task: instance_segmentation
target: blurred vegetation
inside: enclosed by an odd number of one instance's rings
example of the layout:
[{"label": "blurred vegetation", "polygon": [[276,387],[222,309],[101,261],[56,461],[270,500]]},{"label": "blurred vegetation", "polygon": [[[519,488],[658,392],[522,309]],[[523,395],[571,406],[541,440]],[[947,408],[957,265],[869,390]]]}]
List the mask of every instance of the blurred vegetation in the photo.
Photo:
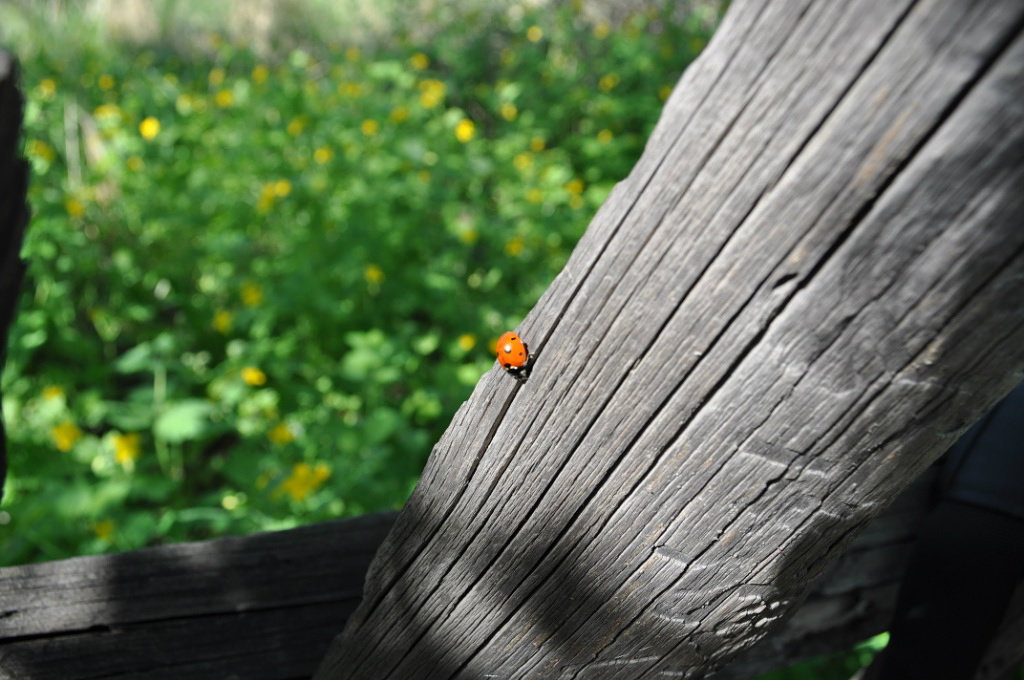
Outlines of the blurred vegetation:
[{"label": "blurred vegetation", "polygon": [[[30,265],[2,383],[11,461],[0,519],[0,563],[11,564],[269,529],[398,507],[407,499],[432,445],[492,360],[495,337],[516,326],[562,266],[598,206],[634,163],[675,81],[708,40],[716,15],[710,10],[682,17],[650,6],[609,21],[587,19],[579,5],[563,3],[546,9],[473,7],[460,23],[445,15],[445,30],[428,35],[417,22],[396,21],[388,39],[297,42],[294,26],[262,49],[218,31],[156,31],[143,42],[116,39],[101,20],[72,4],[27,3],[0,7],[0,39],[22,59],[27,97],[25,152],[33,171],[29,198],[34,214],[23,252]],[[329,35],[312,3],[310,32]]]}]

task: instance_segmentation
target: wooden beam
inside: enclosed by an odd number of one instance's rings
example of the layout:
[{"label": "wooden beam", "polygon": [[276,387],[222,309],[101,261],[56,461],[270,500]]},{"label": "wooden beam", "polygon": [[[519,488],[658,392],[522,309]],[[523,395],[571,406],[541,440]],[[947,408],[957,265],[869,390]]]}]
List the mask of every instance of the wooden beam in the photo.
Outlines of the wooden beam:
[{"label": "wooden beam", "polygon": [[74,677],[222,679],[226,677],[280,679],[310,676],[330,641],[359,601],[364,576],[372,556],[393,522],[393,512],[313,525],[292,530],[149,548],[120,554],[76,558],[0,569],[0,678],[44,680]]},{"label": "wooden beam", "polygon": [[321,666],[317,678],[608,678],[701,677],[750,648],[797,606],[859,530],[1024,376],[1024,162],[1024,5],[1015,0],[858,0],[853,2],[736,0],[708,48],[677,85],[639,163],[599,211],[568,263],[518,331],[538,356],[529,382],[522,386],[496,370],[485,376],[435,448],[417,489],[374,562],[362,602]]}]

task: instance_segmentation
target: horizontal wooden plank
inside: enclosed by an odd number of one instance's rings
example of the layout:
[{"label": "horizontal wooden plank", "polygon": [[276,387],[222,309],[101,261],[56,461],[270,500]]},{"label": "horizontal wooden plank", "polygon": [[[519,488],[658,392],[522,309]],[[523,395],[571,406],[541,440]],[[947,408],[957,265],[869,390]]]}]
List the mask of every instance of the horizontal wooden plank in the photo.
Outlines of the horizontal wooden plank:
[{"label": "horizontal wooden plank", "polygon": [[83,630],[97,626],[116,627],[131,623],[245,611],[257,606],[284,607],[311,603],[357,599],[361,594],[361,583],[366,567],[392,521],[392,514],[379,514],[316,524],[286,531],[163,546],[117,554],[74,558],[64,561],[33,564],[0,570],[0,638]]},{"label": "horizontal wooden plank", "polygon": [[226,678],[284,678],[308,676],[361,597],[365,573],[373,555],[393,523],[393,512],[327,522],[283,531],[156,547],[118,554],[76,558],[0,569],[0,678],[14,680],[29,678],[107,677]]},{"label": "horizontal wooden plank", "polygon": [[258,680],[280,680],[309,676],[358,600],[352,598],[318,603],[245,612],[144,621],[114,626],[101,626],[65,634],[36,636],[30,639],[0,642],[0,678],[7,680],[58,680],[99,678],[125,680],[130,678],[220,680],[231,677]]}]

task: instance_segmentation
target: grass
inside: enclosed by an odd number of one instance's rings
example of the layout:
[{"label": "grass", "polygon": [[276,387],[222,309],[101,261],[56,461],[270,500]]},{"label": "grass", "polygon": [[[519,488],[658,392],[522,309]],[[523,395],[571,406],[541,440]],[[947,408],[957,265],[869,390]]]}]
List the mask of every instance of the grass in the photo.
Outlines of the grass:
[{"label": "grass", "polygon": [[[0,551],[9,564],[271,529],[400,506],[409,494],[432,445],[483,372],[493,366],[493,340],[521,319],[562,266],[595,210],[636,160],[675,80],[708,40],[713,21],[646,8],[611,23],[564,3],[545,10],[468,5],[461,15],[439,7],[433,23],[416,14],[396,16],[387,40],[377,25],[388,4],[362,22],[342,22],[330,3],[295,3],[288,24],[276,25],[273,4],[240,18],[191,3],[164,2],[154,16],[96,17],[90,5],[25,3],[0,7],[0,40],[21,56],[28,99],[24,149],[34,171],[29,196],[34,215],[23,252],[30,265],[2,383],[11,452]],[[251,41],[239,27],[265,26]]]}]

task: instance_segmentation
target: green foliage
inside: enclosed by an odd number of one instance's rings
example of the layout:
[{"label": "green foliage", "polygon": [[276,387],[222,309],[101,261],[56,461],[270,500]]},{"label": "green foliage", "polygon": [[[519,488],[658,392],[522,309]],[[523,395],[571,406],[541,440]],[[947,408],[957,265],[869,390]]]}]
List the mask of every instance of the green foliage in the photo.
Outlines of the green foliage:
[{"label": "green foliage", "polygon": [[29,196],[34,215],[24,249],[30,267],[2,381],[12,467],[0,518],[0,559],[9,564],[276,528],[400,506],[413,487],[430,448],[492,360],[493,339],[518,323],[563,265],[594,211],[637,159],[671,86],[709,37],[700,23],[651,10],[628,17],[622,25],[590,24],[570,5],[551,10],[470,18],[420,44],[399,30],[390,44],[371,51],[352,44],[312,45],[271,58],[214,35],[206,52],[110,42],[80,16],[65,27],[7,8],[0,37],[22,56],[28,98],[25,151],[34,171]]},{"label": "green foliage", "polygon": [[881,633],[859,644],[848,652],[827,657],[817,658],[785,669],[760,676],[759,680],[848,680],[861,668],[870,664],[875,655],[887,646],[889,638],[888,633]]}]

